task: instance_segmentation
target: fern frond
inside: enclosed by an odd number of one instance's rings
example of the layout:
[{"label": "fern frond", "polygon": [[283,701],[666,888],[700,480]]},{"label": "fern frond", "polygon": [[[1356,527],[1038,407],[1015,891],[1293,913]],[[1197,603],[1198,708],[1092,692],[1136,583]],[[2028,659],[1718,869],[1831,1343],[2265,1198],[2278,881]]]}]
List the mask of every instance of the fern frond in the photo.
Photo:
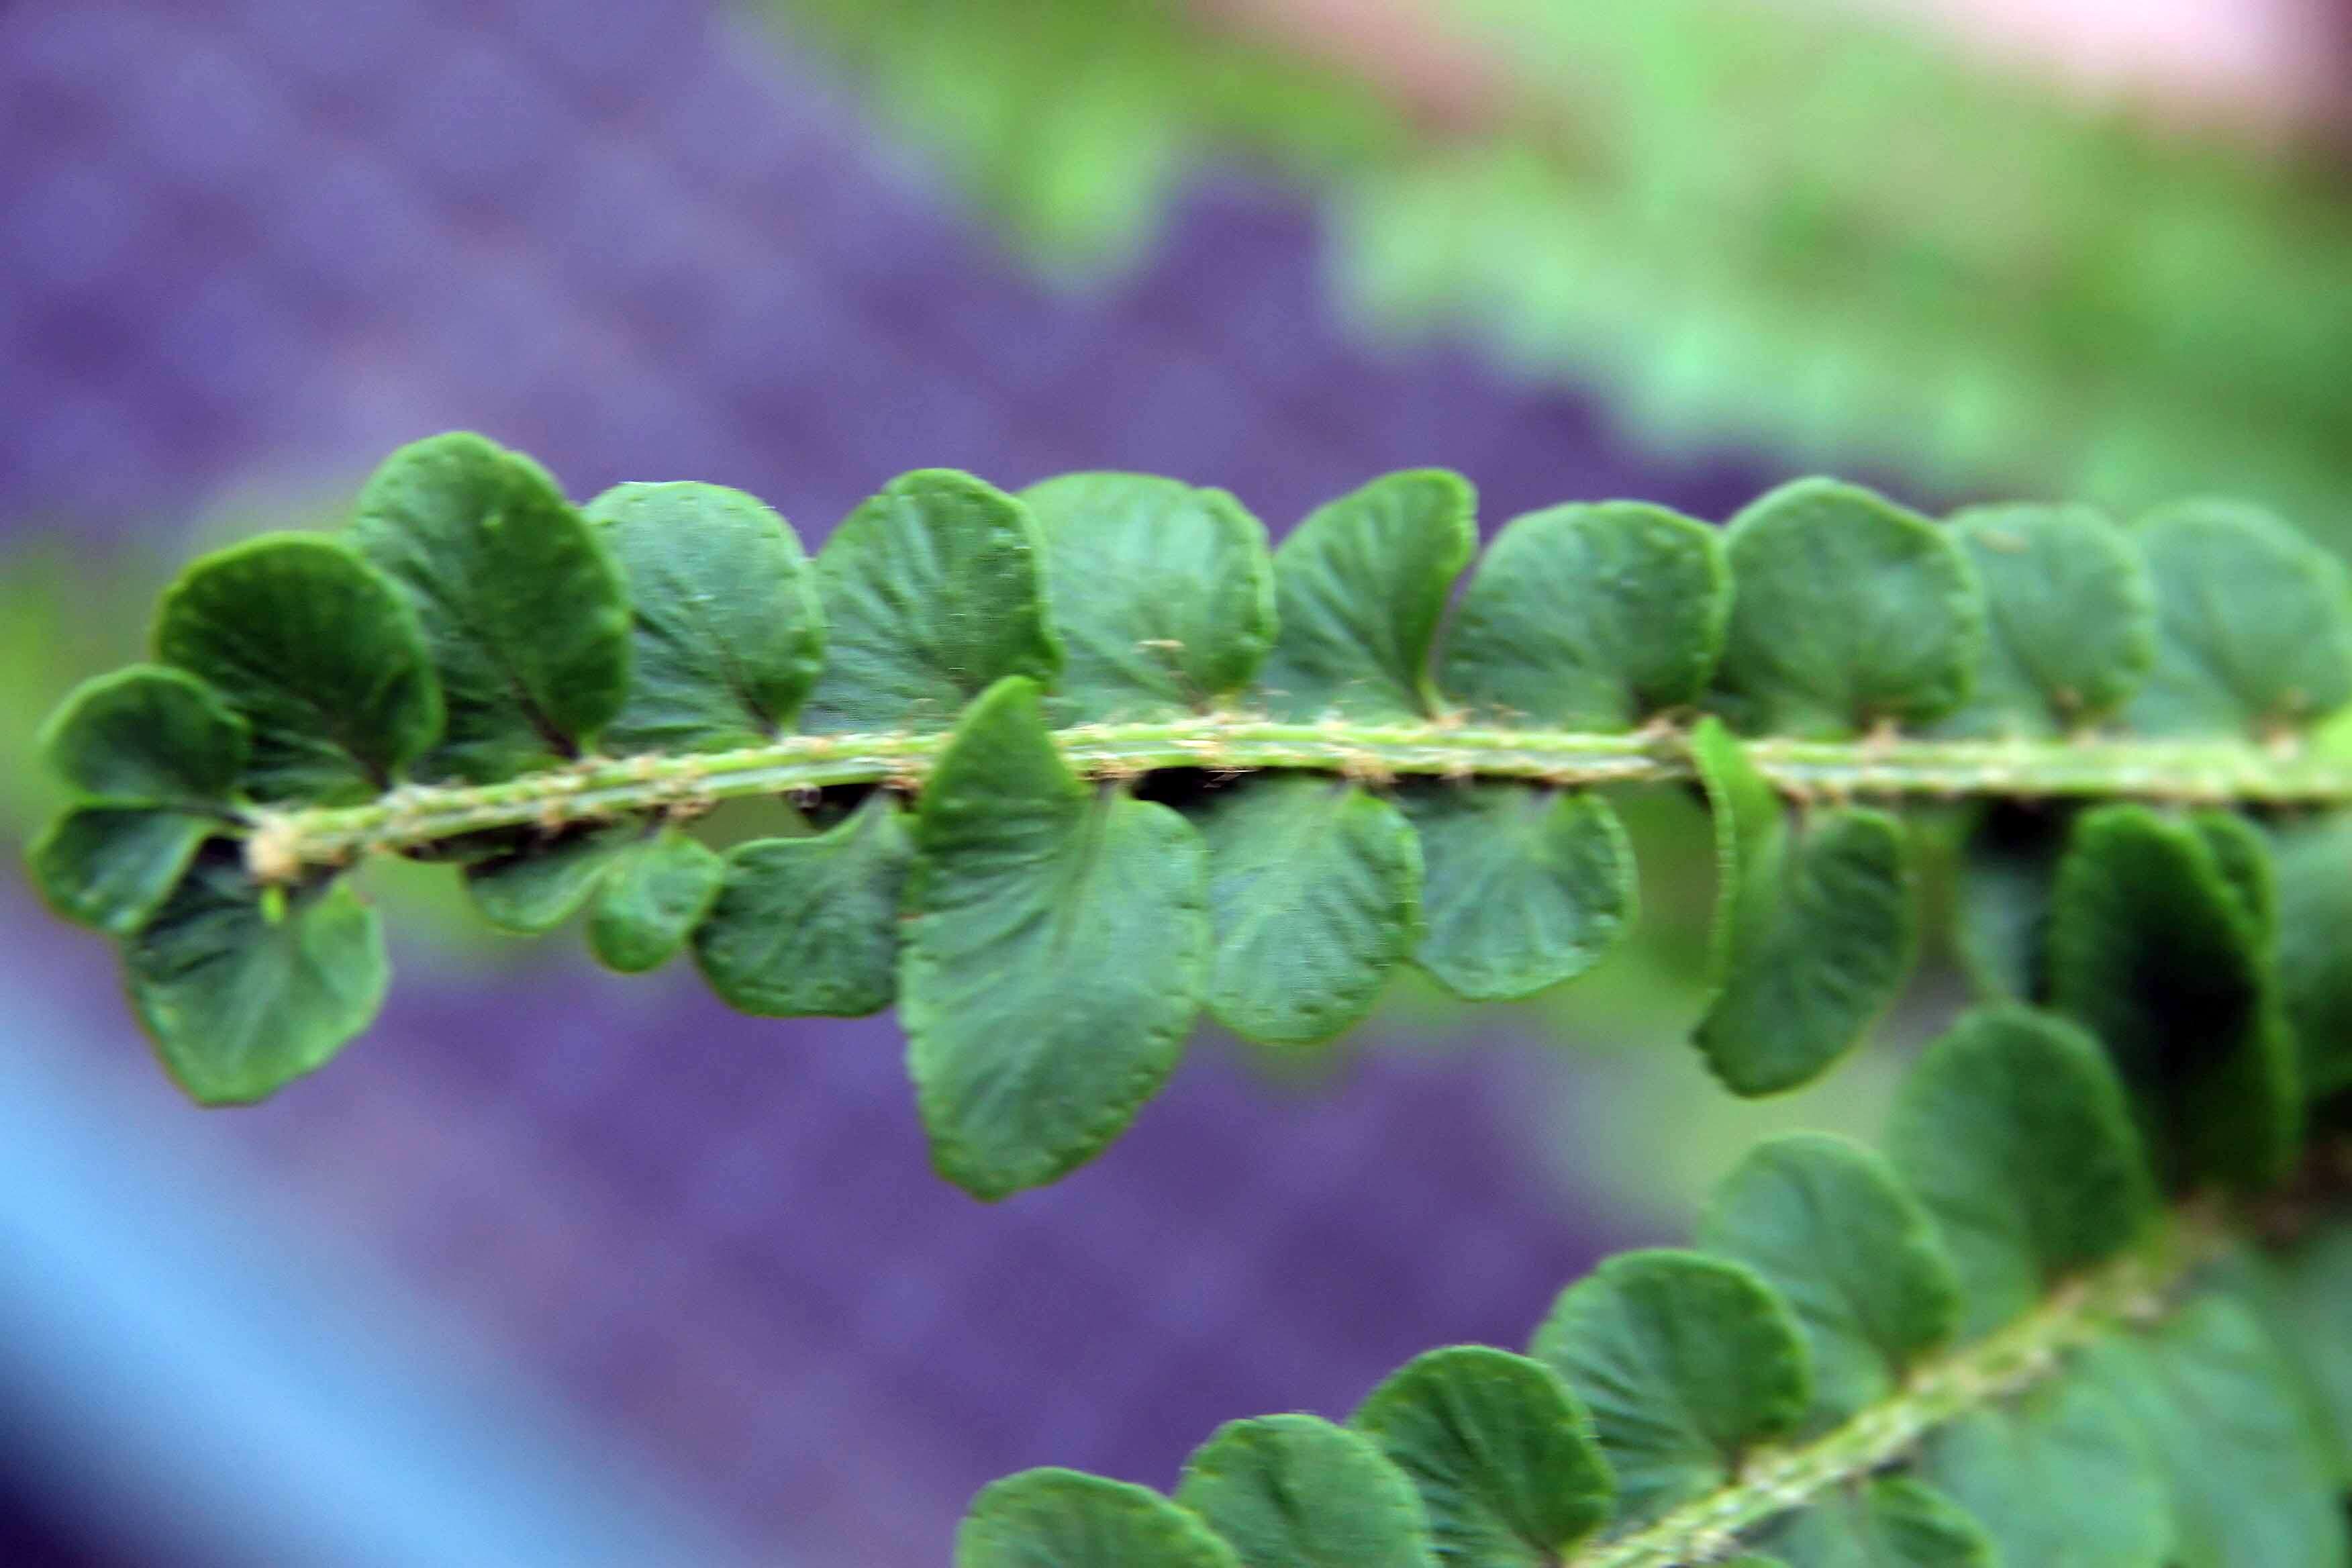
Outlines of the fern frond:
[{"label": "fern frond", "polygon": [[1884,1157],[1842,1140],[1804,1134],[1765,1142],[1729,1175],[1702,1225],[1700,1249],[1619,1255],[1564,1291],[1524,1355],[1460,1345],[1422,1355],[1372,1392],[1344,1428],[1299,1414],[1232,1424],[1196,1454],[1173,1498],[1069,1471],[1030,1471],[982,1491],[959,1538],[959,1568],[1174,1567],[1668,1568],[1730,1561],[1818,1568],[1869,1563],[1920,1568],[2341,1568],[2352,1556],[2344,1503],[2352,1401],[2340,1323],[2352,1220],[2340,1205],[2304,1216],[2302,1237],[2276,1251],[2250,1242],[2247,1217],[2211,1196],[2163,1197],[2123,1083],[2093,1037],[2052,1015],[2008,1005],[1968,1016],[1910,1070]]},{"label": "fern frond", "polygon": [[[907,474],[856,510],[812,561],[772,510],[716,486],[625,486],[577,510],[530,461],[461,434],[397,452],[366,487],[346,537],[272,536],[197,562],[162,601],[153,663],[90,682],[54,721],[48,755],[79,801],[34,848],[35,870],[58,910],[121,941],[134,1004],[173,1075],[205,1102],[254,1100],[327,1059],[366,1024],[384,984],[375,920],[341,875],[373,853],[450,861],[494,925],[546,931],[583,910],[596,956],[633,973],[688,951],[726,1000],[758,1014],[856,1014],[900,1002],[924,1119],[941,1170],[991,1198],[1050,1180],[1099,1151],[1171,1071],[1201,1010],[1251,1038],[1306,1046],[1345,1031],[1408,961],[1467,998],[1518,997],[1578,975],[1635,921],[1633,851],[1601,784],[1698,785],[1715,812],[1720,861],[1710,1006],[1696,1039],[1725,1082],[1752,1095],[1806,1082],[1861,1039],[1907,977],[1920,924],[1907,802],[2047,803],[2032,849],[1987,842],[1974,862],[2005,868],[1963,900],[1974,946],[1991,923],[2024,995],[2084,1019],[2114,1048],[2171,1185],[2266,1186],[2294,1157],[2305,1100],[2350,1074],[2332,809],[2352,804],[2352,764],[2305,736],[2352,698],[2352,595],[2341,566],[2270,516],[2218,501],[2166,509],[2127,530],[2084,508],[2016,508],[1933,523],[1854,486],[1809,479],[1765,495],[1722,529],[1634,503],[1558,506],[1510,521],[1444,612],[1478,539],[1470,485],[1438,470],[1389,475],[1315,511],[1276,550],[1234,497],[1138,475],[1069,476],[1014,495],[950,470]],[[686,828],[717,802],[779,795],[800,804],[791,831],[718,851]]]}]

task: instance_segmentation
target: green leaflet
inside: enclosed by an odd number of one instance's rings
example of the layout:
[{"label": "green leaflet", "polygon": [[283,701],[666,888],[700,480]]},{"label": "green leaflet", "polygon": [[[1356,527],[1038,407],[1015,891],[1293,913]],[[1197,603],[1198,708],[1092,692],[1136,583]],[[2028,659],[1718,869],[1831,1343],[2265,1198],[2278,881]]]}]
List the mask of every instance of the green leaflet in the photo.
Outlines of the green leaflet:
[{"label": "green leaflet", "polygon": [[532,461],[470,434],[450,434],[415,443],[394,453],[366,484],[358,501],[351,538],[361,553],[405,589],[416,613],[447,710],[446,731],[415,765],[425,778],[494,781],[561,763],[591,749],[622,705],[630,677],[629,606],[619,566],[603,539],[566,501],[551,479]]},{"label": "green leaflet", "polygon": [[1315,510],[1285,540],[1275,557],[1278,632],[1260,678],[1260,696],[1275,717],[1310,721],[1334,712],[1356,720],[1419,720],[1438,707],[1428,668],[1431,649],[1451,585],[1475,551],[1475,491],[1465,479],[1442,469],[1391,473]]},{"label": "green leaflet", "polygon": [[2294,1382],[2310,1395],[2321,1437],[2331,1457],[2331,1472],[2340,1486],[2352,1486],[2352,1337],[2344,1332],[2347,1302],[2352,1302],[2352,1225],[2339,1219],[2331,1226],[2318,1230],[2252,1264],[2259,1285],[2259,1306],[2274,1341],[2294,1366]]},{"label": "green leaflet", "polygon": [[[1437,1563],[1543,1568],[1588,1560],[1658,1565],[1735,1562],[1755,1568],[2216,1568],[2223,1563],[2347,1568],[2332,1427],[2352,1384],[2341,1334],[2352,1230],[2276,1267],[2201,1257],[2210,1205],[2170,1216],[2181,1228],[2151,1236],[2152,1190],[2120,1086],[2098,1047],[2071,1024],[2014,1005],[1973,1014],[1916,1066],[1896,1120],[1897,1154],[1962,1258],[1973,1321],[1951,1343],[1952,1285],[1916,1205],[1881,1165],[1849,1144],[1811,1134],[1769,1142],[1728,1179],[1705,1222],[1706,1238],[1759,1261],[1644,1251],[1615,1257],[1563,1293],[1526,1358],[1470,1345],[1421,1356],[1376,1389],[1351,1420],[1418,1492]],[[1181,1491],[1256,1564],[1384,1562],[1398,1549],[1385,1481],[1339,1448],[1314,1417],[1289,1416],[1228,1426],[1202,1451]],[[2309,1405],[2247,1300],[2298,1357],[2323,1408]],[[1870,1397],[1839,1399],[1840,1363],[1860,1361]],[[2003,1311],[1987,1313],[1986,1259],[1993,1280],[2022,1279]],[[1213,1452],[1223,1500],[1194,1490]],[[1064,1505],[1060,1523],[1079,1530],[1089,1501]],[[1334,1546],[1344,1528],[1373,1532],[1375,1541]],[[1354,1510],[1334,1502],[1351,1493],[1381,1500]]]},{"label": "green leaflet", "polygon": [[245,770],[248,731],[201,679],[163,667],[136,666],[86,682],[73,692],[43,733],[38,746],[47,765],[83,803],[49,824],[29,847],[33,879],[52,909],[65,918],[121,937],[142,926],[175,887],[205,837],[231,825],[227,804]]},{"label": "green leaflet", "polygon": [[775,511],[744,492],[703,483],[633,483],[618,486],[592,500],[583,511],[622,568],[634,614],[628,695],[603,737],[604,750],[616,753],[709,751],[756,745],[774,738],[793,721],[820,670],[824,623],[810,566],[796,534]]},{"label": "green leaflet", "polygon": [[1175,1066],[1198,1005],[1207,944],[1205,858],[1192,826],[1168,808],[1088,785],[1070,774],[1045,727],[1036,686],[1015,677],[996,685],[967,713],[922,796],[906,899],[913,916],[901,969],[902,1011],[919,1107],[940,1172],[988,1200],[1053,1180],[1092,1156],[1124,1127]]},{"label": "green leaflet", "polygon": [[1311,1415],[1293,1414],[1228,1423],[1190,1456],[1173,1499],[1202,1519],[1234,1551],[1243,1568],[1437,1568],[1429,1527],[1420,1498],[1404,1476],[1366,1437]]},{"label": "green leaflet", "polygon": [[2070,1374],[2026,1393],[2013,1404],[1980,1409],[1944,1426],[1928,1440],[1921,1474],[1965,1509],[1993,1537],[2004,1563],[2064,1568],[2164,1568],[2173,1545],[2168,1499],[2152,1451],[2120,1404],[2094,1378]]},{"label": "green leaflet", "polygon": [[1718,531],[1663,508],[1631,502],[1555,506],[1514,519],[1486,549],[1449,629],[1438,675],[1441,689],[1478,721],[1604,732],[1630,730],[1657,712],[1695,703],[1705,690],[1720,650],[1732,600],[1729,575]]},{"label": "green leaflet", "polygon": [[1394,805],[1358,785],[1309,774],[1263,777],[1214,794],[1194,816],[1208,853],[1211,949],[1205,1001],[1218,1021],[1246,1037],[1268,1042],[1307,1043],[1329,1038],[1360,1021],[1374,1004],[1391,969],[1409,956],[1420,936],[1421,850],[1411,826]]},{"label": "green leaflet", "polygon": [[610,865],[596,893],[589,921],[589,940],[599,962],[621,973],[642,973],[659,967],[677,952],[717,899],[725,868],[719,854],[674,826],[667,826],[630,846]]},{"label": "green leaflet", "polygon": [[1984,812],[1969,834],[1956,869],[1952,914],[1955,953],[1978,994],[1988,1000],[2038,1001],[2046,997],[2049,903],[2066,824],[2055,812],[1993,807]]},{"label": "green leaflet", "polygon": [[1041,582],[1042,548],[1035,523],[1021,502],[981,480],[955,470],[926,469],[897,478],[845,519],[817,554],[816,575],[826,622],[826,658],[801,719],[805,729],[815,732],[937,731],[953,728],[966,705],[1002,677],[1022,676],[1048,683],[1062,666],[1062,647],[1046,621]]},{"label": "green leaflet", "polygon": [[2352,963],[2346,963],[2347,932],[2352,932],[2352,816],[2337,815],[2282,828],[2273,837],[2278,935],[2276,960],[2281,998],[2300,1049],[2301,1075],[2308,1096],[2315,1100],[2352,1088]]},{"label": "green leaflet", "polygon": [[48,767],[79,796],[115,805],[216,805],[226,802],[244,773],[248,750],[247,727],[204,681],[176,669],[136,665],[87,681],[74,690],[43,730],[38,748]]},{"label": "green leaflet", "polygon": [[131,998],[167,1070],[191,1097],[206,1105],[254,1102],[327,1061],[373,1019],[390,978],[376,915],[341,883],[316,884],[287,893],[256,886],[232,846],[217,845],[202,851],[187,875],[143,929],[122,945]]},{"label": "green leaflet", "polygon": [[2276,874],[2264,835],[2244,817],[2229,811],[2205,810],[2189,814],[2188,824],[2203,842],[2248,927],[2258,952],[2273,952],[2278,937],[2278,900]]},{"label": "green leaflet", "polygon": [[1906,1076],[1891,1120],[1886,1143],[1893,1164],[1927,1208],[1958,1269],[1964,1298],[1963,1331],[1973,1338],[2021,1315],[2064,1279],[2118,1254],[2134,1242],[2155,1215],[2155,1194],[2142,1146],[2115,1074],[2095,1040],[2065,1021],[2021,1006],[2000,1005],[1972,1011],[1931,1046]]},{"label": "green leaflet", "polygon": [[1969,702],[1940,724],[1941,732],[1963,736],[2052,735],[2095,724],[2121,707],[2141,685],[2156,657],[2156,609],[2147,572],[2129,535],[2095,507],[2014,504],[1971,508],[1956,514],[1948,524],[1983,584],[1989,625]]},{"label": "green leaflet", "polygon": [[1790,1568],[1998,1568],[2004,1561],[1980,1524],[1955,1503],[1930,1488],[1907,1478],[1886,1478],[1861,1484],[1805,1509],[1787,1514],[1760,1532],[1757,1542]]},{"label": "green leaflet", "polygon": [[2352,590],[2341,563],[2261,508],[2228,501],[2197,500],[2161,509],[2142,520],[2135,530],[2155,585],[2160,624],[2157,657],[2151,675],[2125,714],[2131,729],[2148,735],[2247,734],[2263,737],[2306,724],[2352,700]]},{"label": "green leaflet", "polygon": [[1803,479],[1783,486],[1753,502],[1728,524],[1727,552],[1737,586],[1716,686],[1722,709],[1742,731],[1814,737],[1845,736],[1886,722],[1918,726],[1944,718],[1966,700],[1985,638],[1985,609],[1974,570],[1946,531],[1865,489],[1827,479]]},{"label": "green leaflet", "polygon": [[90,805],[74,809],[54,821],[32,845],[29,858],[34,879],[50,907],[63,917],[117,936],[128,936],[145,924],[178,882],[205,839],[221,827],[219,822],[185,813],[148,806]]},{"label": "green leaflet", "polygon": [[1081,472],[1049,479],[1021,492],[1045,544],[1051,622],[1065,648],[1065,664],[1047,708],[1058,723],[1164,718],[1195,711],[1230,698],[1247,687],[1275,638],[1274,571],[1263,525],[1230,494],[1149,475]]},{"label": "green leaflet", "polygon": [[729,1005],[747,1013],[772,1016],[866,1015],[888,1005],[896,994],[902,892],[913,849],[901,807],[888,791],[877,791],[854,813],[822,834],[805,837],[760,839],[738,845],[727,853],[723,883],[708,917],[694,932],[695,962],[714,989]]},{"label": "green leaflet", "polygon": [[257,798],[317,804],[365,799],[391,785],[431,745],[443,728],[443,704],[416,616],[393,584],[339,541],[317,535],[280,534],[261,537],[199,560],[163,595],[153,635],[158,658],[201,679],[248,723],[252,738],[244,786]]},{"label": "green leaflet", "polygon": [[955,1568],[1241,1568],[1233,1552],[1191,1512],[1144,1488],[1064,1469],[1040,1468],[992,1483],[977,1495],[957,1535]]},{"label": "green leaflet", "polygon": [[495,927],[514,934],[541,934],[553,930],[578,913],[596,892],[600,882],[643,831],[637,823],[576,826],[551,837],[528,837],[506,852],[478,860],[464,868],[465,887],[476,909]]},{"label": "green leaflet", "polygon": [[1637,899],[1634,852],[1615,811],[1600,795],[1504,784],[1458,784],[1441,781],[1403,786],[1396,798],[1418,837],[1423,877],[1421,902],[1425,931],[1413,956],[1418,963],[1454,994],[1475,1001],[1525,997],[1580,974],[1601,958],[1633,924]]},{"label": "green leaflet", "polygon": [[2178,1535],[2172,1559],[2182,1568],[2340,1568],[2352,1559],[2343,1509],[2329,1482],[2330,1469],[2284,1363],[2247,1308],[2228,1298],[2210,1295],[2192,1300],[2142,1342],[2103,1341],[2087,1352],[2089,1364],[2147,1438],[2166,1481]]},{"label": "green leaflet", "polygon": [[1808,1426],[1823,1430],[1900,1388],[1908,1371],[1950,1339],[1958,1324],[1960,1300],[1953,1265],[1942,1249],[1922,1206],[1875,1152],[1825,1134],[1795,1134],[1771,1140],[1751,1152],[1717,1190],[1699,1225],[1699,1247],[1747,1265],[1783,1297],[1794,1312],[1811,1355],[1813,1401]]},{"label": "green leaflet", "polygon": [[1411,1480],[1423,1504],[1440,1561],[1454,1568],[1546,1568],[1607,1522],[1613,1486],[1584,1415],[1559,1377],[1543,1363],[1484,1346],[1455,1346],[1423,1353],[1388,1378],[1366,1398],[1351,1419]]},{"label": "green leaflet", "polygon": [[2052,994],[2055,1006],[2088,1026],[2115,1058],[2158,1163],[2171,1184],[2219,1181],[2239,1188],[2260,1188],[2284,1175],[2300,1144],[2302,1104],[2294,1041],[2284,1016],[2276,973],[2242,893],[2198,827],[2134,804],[2097,807],[2080,817],[2057,874],[2051,920]]},{"label": "green leaflet", "polygon": [[1790,1436],[1804,1415],[1811,1398],[1807,1348],[1789,1308],[1757,1274],[1741,1265],[1693,1253],[1651,1250],[1620,1254],[1564,1291],[1534,1338],[1530,1354],[1557,1370],[1591,1411],[1600,1447],[1617,1480],[1616,1524],[1639,1526],[1726,1483],[1755,1447]]},{"label": "green leaflet", "polygon": [[1714,812],[1718,880],[1709,965],[1715,992],[1695,1037],[1716,1075],[1738,1094],[1762,1095],[1801,1086],[1858,1042],[1894,1001],[1910,968],[1916,940],[1916,903],[1903,825],[1882,811],[1851,807],[1816,811],[1798,828],[1719,720],[1703,720],[1689,742]]},{"label": "green leaflet", "polygon": [[[782,521],[748,496],[704,485],[624,486],[576,513],[537,468],[477,437],[449,436],[398,452],[368,487],[351,540],[268,539],[199,563],[165,603],[159,665],[86,687],[47,738],[75,799],[34,848],[34,872],[61,910],[132,934],[221,856],[324,905],[322,879],[385,852],[457,865],[494,921],[539,931],[587,906],[597,954],[620,968],[650,967],[689,942],[715,986],[766,1013],[871,1011],[919,972],[912,1054],[942,1164],[999,1194],[1086,1159],[1170,1069],[1198,1001],[1259,1039],[1319,1040],[1363,1016],[1403,957],[1467,996],[1526,995],[1590,967],[1633,920],[1633,871],[1601,782],[1681,783],[1693,758],[1717,817],[1720,880],[1702,1047],[1723,1080],[1748,1094],[1801,1084],[1859,1038],[1898,993],[1914,943],[1913,849],[1881,796],[1993,803],[1961,874],[1963,949],[1993,992],[2058,1004],[2098,1026],[2172,1177],[2258,1186],[2299,1152],[2301,1103],[2352,1083],[2352,1028],[2338,1024],[2340,862],[2314,811],[2352,797],[2352,763],[2276,730],[2352,694],[2352,679],[2276,689],[2189,744],[2007,732],[2072,729],[2106,714],[2138,677],[2160,577],[2168,650],[2232,692],[2277,672],[2261,640],[2293,621],[2325,652],[2345,607],[2274,525],[2193,506],[2128,536],[2069,508],[1971,512],[1941,530],[1853,488],[1816,480],[1765,497],[1727,533],[1630,502],[1555,508],[1517,520],[1466,588],[1452,640],[1432,653],[1448,590],[1474,541],[1469,486],[1435,470],[1392,475],[1318,510],[1274,558],[1232,498],[1141,475],[1071,475],[1015,499],[960,473],[908,474],[857,510],[812,568]],[[665,823],[721,800],[859,799],[866,805],[826,835],[750,845],[722,861]],[[1922,733],[1974,684],[1990,744]],[[1679,738],[1688,704],[1711,691],[1732,719],[1777,730],[1741,743],[1719,716]],[[2191,589],[2210,579],[2280,601],[2204,613]],[[1812,1323],[1824,1410],[1849,1403],[1829,1340]],[[2017,1246],[2007,1289],[2049,1284],[2048,1259]],[[2250,817],[2106,801],[2237,799]],[[1007,671],[1044,683],[1024,699],[971,700]],[[1139,800],[1195,801],[1196,827]],[[1992,1244],[1979,1235],[1969,1284],[1980,1295]],[[2051,840],[2080,819],[2061,875]],[[1969,1223],[1946,1189],[1938,1226]],[[253,895],[268,927],[286,894]]]}]

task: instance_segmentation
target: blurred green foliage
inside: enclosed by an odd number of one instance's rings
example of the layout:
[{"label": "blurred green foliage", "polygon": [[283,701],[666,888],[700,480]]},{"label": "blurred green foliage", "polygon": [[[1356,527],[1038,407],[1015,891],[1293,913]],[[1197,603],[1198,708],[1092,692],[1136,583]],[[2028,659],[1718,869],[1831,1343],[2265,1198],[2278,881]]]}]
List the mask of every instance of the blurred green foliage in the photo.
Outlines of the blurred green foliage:
[{"label": "blurred green foliage", "polygon": [[94,551],[61,534],[21,531],[0,547],[0,831],[17,840],[63,804],[64,787],[39,761],[37,742],[44,721],[65,693],[82,679],[136,657],[143,646],[143,621],[154,595],[170,576],[174,562],[163,552]]},{"label": "blurred green foliage", "polygon": [[1454,0],[1424,8],[1492,72],[1475,104],[1439,116],[1399,105],[1339,70],[1207,26],[1181,0],[761,0],[843,63],[887,120],[931,147],[1018,248],[1062,276],[1102,276],[1145,255],[1169,199],[1201,164],[1233,158],[1266,166],[1310,192],[1325,218],[1339,299],[1356,321],[1388,337],[1459,331],[1530,378],[1603,379],[1634,426],[1661,439],[1760,439],[1801,462],[1890,461],[1938,486],[2034,488],[2131,507],[2213,487],[2270,501],[2352,549],[2352,206],[2317,162],[2158,131],[2120,111],[2092,112],[1979,69],[1907,35],[1726,0]]}]

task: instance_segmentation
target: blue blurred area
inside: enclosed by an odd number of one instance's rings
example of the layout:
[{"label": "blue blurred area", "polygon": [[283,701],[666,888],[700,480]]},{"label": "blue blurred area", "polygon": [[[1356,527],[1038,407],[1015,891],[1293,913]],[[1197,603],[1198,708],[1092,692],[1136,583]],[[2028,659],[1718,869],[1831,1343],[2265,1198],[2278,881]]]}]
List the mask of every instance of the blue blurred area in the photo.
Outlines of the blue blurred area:
[{"label": "blue blurred area", "polygon": [[[73,1058],[89,1041],[87,1023],[23,974],[0,1033],[0,1405],[14,1412],[20,1488],[67,1525],[127,1562],[378,1564],[734,1563],[733,1548],[646,1480],[647,1463],[611,1430],[590,1432],[525,1386],[468,1325],[451,1321],[349,1240],[326,1234],[278,1190],[281,1172],[206,1132],[178,1108],[122,1089],[123,1060],[95,1070]],[[13,944],[21,962],[47,944],[34,935]]]},{"label": "blue blurred area", "polygon": [[[1273,1408],[1342,1411],[1395,1362],[1444,1339],[1518,1342],[1560,1283],[1622,1235],[1560,1184],[1527,1087],[1560,1070],[1535,1050],[1418,1054],[1373,1047],[1312,1092],[1283,1092],[1212,1041],[1107,1158],[1059,1187],[982,1210],[928,1173],[891,1020],[781,1025],[727,1013],[687,974],[622,983],[541,946],[492,963],[409,936],[392,1012],[346,1058],[260,1110],[203,1116],[175,1100],[120,1004],[103,949],[12,898],[0,904],[12,977],[0,1026],[0,1509],[22,1515],[15,1562],[253,1565],[939,1563],[969,1491],[1006,1469],[1053,1461],[1166,1484],[1186,1449],[1225,1417]],[[814,538],[894,471],[951,463],[1013,485],[1070,468],[1140,467],[1231,488],[1277,527],[1381,468],[1442,462],[1479,479],[1490,521],[1552,500],[1635,493],[1718,517],[1778,475],[1734,458],[1664,468],[1612,443],[1587,398],[1519,390],[1463,357],[1380,360],[1348,343],[1319,298],[1305,217],[1237,175],[1190,201],[1163,255],[1116,290],[1072,298],[1027,279],[787,40],[702,5],[646,0],[88,0],[0,7],[0,516],[8,548],[147,561],[188,535],[282,522],[257,500],[337,492],[399,441],[467,426],[541,456],[579,496],[620,479],[698,477],[759,492]],[[136,657],[137,604],[71,605],[93,666]],[[53,699],[68,673],[27,652],[0,676]]]}]

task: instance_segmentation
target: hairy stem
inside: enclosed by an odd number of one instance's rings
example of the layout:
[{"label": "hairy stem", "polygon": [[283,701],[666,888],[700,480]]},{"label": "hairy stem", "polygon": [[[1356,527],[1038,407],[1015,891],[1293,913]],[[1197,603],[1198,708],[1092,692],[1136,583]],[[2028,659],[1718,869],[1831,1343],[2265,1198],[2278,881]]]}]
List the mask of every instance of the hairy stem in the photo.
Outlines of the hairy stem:
[{"label": "hairy stem", "polygon": [[1670,1512],[1641,1530],[1586,1547],[1565,1560],[1562,1568],[1678,1568],[1727,1555],[1740,1534],[1908,1456],[1931,1431],[2055,1375],[2068,1352],[2108,1334],[2159,1320],[2179,1300],[2190,1274],[2225,1250],[2231,1235],[2216,1215],[2200,1206],[2179,1211],[2142,1246],[2064,1286],[2033,1310],[1986,1337],[1919,1365],[1901,1391],[1806,1445],[1769,1450],[1753,1458],[1735,1481]]},{"label": "hairy stem", "polygon": [[[731,752],[600,758],[480,786],[402,786],[363,805],[253,812],[250,858],[257,872],[278,879],[373,851],[404,849],[484,829],[535,824],[550,826],[641,811],[708,805],[724,799],[864,783],[919,785],[949,742],[946,732],[803,735]],[[1750,756],[1766,779],[1791,798],[2132,798],[2194,803],[2352,804],[2352,760],[2242,742],[2120,740],[1947,741],[1889,735],[1829,742],[1763,738],[1750,742]],[[1088,776],[1118,776],[1186,766],[1220,771],[1314,770],[1378,779],[1404,776],[1534,780],[1563,784],[1687,781],[1695,776],[1685,731],[1664,724],[1625,735],[1421,723],[1277,723],[1244,716],[1209,715],[1155,723],[1079,725],[1055,733],[1069,764]]]}]

